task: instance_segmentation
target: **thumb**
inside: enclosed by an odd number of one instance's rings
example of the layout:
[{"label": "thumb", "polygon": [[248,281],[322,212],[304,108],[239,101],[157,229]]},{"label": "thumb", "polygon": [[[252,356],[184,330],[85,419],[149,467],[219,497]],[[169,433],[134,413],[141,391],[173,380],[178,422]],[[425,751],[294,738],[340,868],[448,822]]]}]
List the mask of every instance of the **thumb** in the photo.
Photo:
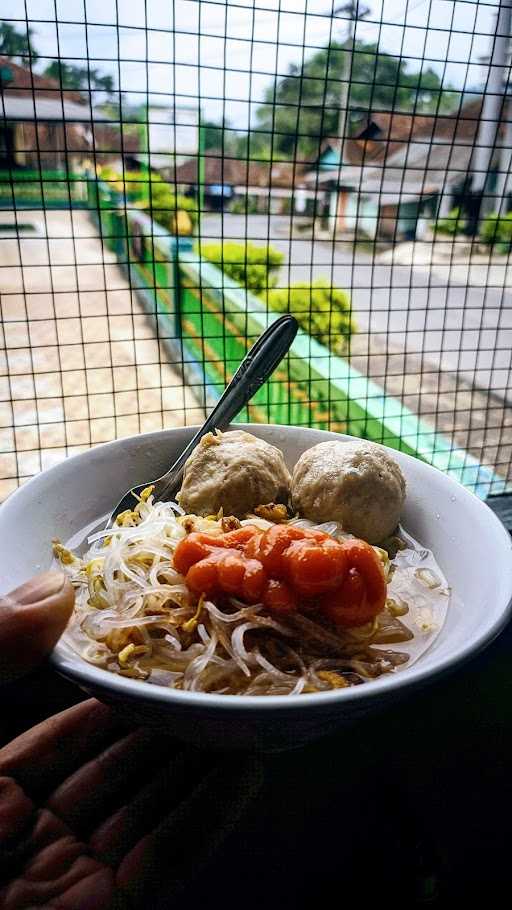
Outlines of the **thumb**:
[{"label": "thumb", "polygon": [[5,682],[29,672],[39,664],[53,648],[63,632],[72,613],[74,602],[74,591],[68,579],[62,573],[50,571],[35,577],[11,593],[0,598],[0,682]]}]

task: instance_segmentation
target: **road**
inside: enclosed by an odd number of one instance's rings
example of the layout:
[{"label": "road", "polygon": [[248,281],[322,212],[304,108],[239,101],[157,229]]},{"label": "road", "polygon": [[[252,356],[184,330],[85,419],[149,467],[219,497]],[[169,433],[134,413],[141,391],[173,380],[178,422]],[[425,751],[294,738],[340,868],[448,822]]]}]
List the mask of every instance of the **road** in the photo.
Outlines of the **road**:
[{"label": "road", "polygon": [[456,281],[457,268],[443,262],[430,267],[374,262],[370,251],[354,250],[350,241],[342,238],[334,242],[298,238],[288,239],[290,219],[284,216],[245,216],[209,214],[203,219],[202,234],[204,238],[242,239],[245,235],[255,243],[269,242],[284,252],[286,264],[281,271],[279,281],[283,285],[325,276],[337,286],[349,289],[360,333],[380,336],[387,347],[416,355],[440,371],[454,373],[471,385],[488,391],[512,403],[512,292],[496,281],[495,272],[481,269],[471,276],[471,286]]}]

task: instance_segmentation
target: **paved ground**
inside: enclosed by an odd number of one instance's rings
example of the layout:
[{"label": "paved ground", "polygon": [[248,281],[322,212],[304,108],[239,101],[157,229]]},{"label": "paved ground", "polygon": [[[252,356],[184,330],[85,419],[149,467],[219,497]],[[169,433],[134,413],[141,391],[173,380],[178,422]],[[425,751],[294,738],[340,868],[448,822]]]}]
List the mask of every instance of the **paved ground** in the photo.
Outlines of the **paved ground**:
[{"label": "paved ground", "polygon": [[[512,408],[492,393],[474,388],[452,371],[441,371],[427,362],[420,356],[392,347],[386,339],[376,336],[354,336],[351,348],[351,363],[364,374],[372,378],[390,394],[395,397],[449,440],[452,447],[471,454],[483,465],[493,470],[512,484]],[[497,489],[488,489],[488,493],[501,492]]]},{"label": "paved ground", "polygon": [[436,238],[432,235],[426,239],[400,243],[386,250],[379,255],[379,263],[412,264],[415,269],[428,271],[433,270],[461,285],[503,287],[507,290],[512,289],[512,266],[507,255],[494,252],[491,248],[480,244],[470,238],[445,236],[441,235]]},{"label": "paved ground", "polygon": [[[36,226],[40,234],[24,234],[20,243],[0,226],[0,311],[1,315],[0,342],[0,501],[17,485],[16,477],[23,479],[93,444],[129,434],[202,421],[202,414],[191,391],[184,387],[179,372],[168,363],[168,356],[157,339],[155,329],[110,253],[104,249],[87,212],[47,212],[46,224],[41,213],[20,213],[19,221]],[[1,213],[2,226],[14,219],[11,213]]]},{"label": "paved ground", "polygon": [[434,261],[425,263],[424,258],[414,265],[411,250],[406,248],[404,257],[374,256],[371,250],[354,250],[350,240],[342,237],[333,243],[299,236],[298,232],[289,240],[290,219],[283,216],[241,216],[225,215],[221,224],[220,216],[208,215],[203,222],[204,236],[243,237],[246,232],[249,239],[270,242],[285,252],[287,265],[282,269],[280,280],[283,284],[326,276],[336,285],[351,290],[354,310],[361,334],[374,339],[380,335],[381,345],[420,357],[428,367],[446,373],[512,403],[512,265],[480,262],[471,267],[452,261],[453,256],[437,256]]}]

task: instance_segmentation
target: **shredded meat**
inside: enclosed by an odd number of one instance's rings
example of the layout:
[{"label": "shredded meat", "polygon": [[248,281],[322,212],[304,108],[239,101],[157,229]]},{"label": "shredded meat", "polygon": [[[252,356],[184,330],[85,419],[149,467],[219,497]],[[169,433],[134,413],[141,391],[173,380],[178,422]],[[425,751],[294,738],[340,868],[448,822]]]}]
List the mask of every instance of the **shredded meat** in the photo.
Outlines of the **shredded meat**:
[{"label": "shredded meat", "polygon": [[206,434],[201,440],[200,445],[204,447],[208,447],[214,445],[219,445],[221,441],[221,435],[217,435],[211,432]]},{"label": "shredded meat", "polygon": [[289,516],[287,507],[283,504],[271,503],[257,506],[254,511],[257,516],[273,523],[282,523],[288,520]]},{"label": "shredded meat", "polygon": [[186,516],[182,519],[181,523],[184,529],[187,534],[191,533],[195,530],[196,522],[194,516]]},{"label": "shredded meat", "polygon": [[241,528],[241,523],[237,517],[233,516],[226,516],[221,519],[221,526],[224,533]]}]

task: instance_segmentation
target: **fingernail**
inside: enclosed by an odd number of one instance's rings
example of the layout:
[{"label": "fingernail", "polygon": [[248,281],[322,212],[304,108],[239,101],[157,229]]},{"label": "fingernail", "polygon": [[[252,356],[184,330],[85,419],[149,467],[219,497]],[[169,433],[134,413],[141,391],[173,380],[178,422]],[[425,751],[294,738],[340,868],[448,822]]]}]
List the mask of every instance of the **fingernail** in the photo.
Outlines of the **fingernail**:
[{"label": "fingernail", "polygon": [[53,571],[49,571],[34,577],[8,596],[19,605],[31,605],[45,600],[60,593],[65,585],[66,577],[63,573]]}]

